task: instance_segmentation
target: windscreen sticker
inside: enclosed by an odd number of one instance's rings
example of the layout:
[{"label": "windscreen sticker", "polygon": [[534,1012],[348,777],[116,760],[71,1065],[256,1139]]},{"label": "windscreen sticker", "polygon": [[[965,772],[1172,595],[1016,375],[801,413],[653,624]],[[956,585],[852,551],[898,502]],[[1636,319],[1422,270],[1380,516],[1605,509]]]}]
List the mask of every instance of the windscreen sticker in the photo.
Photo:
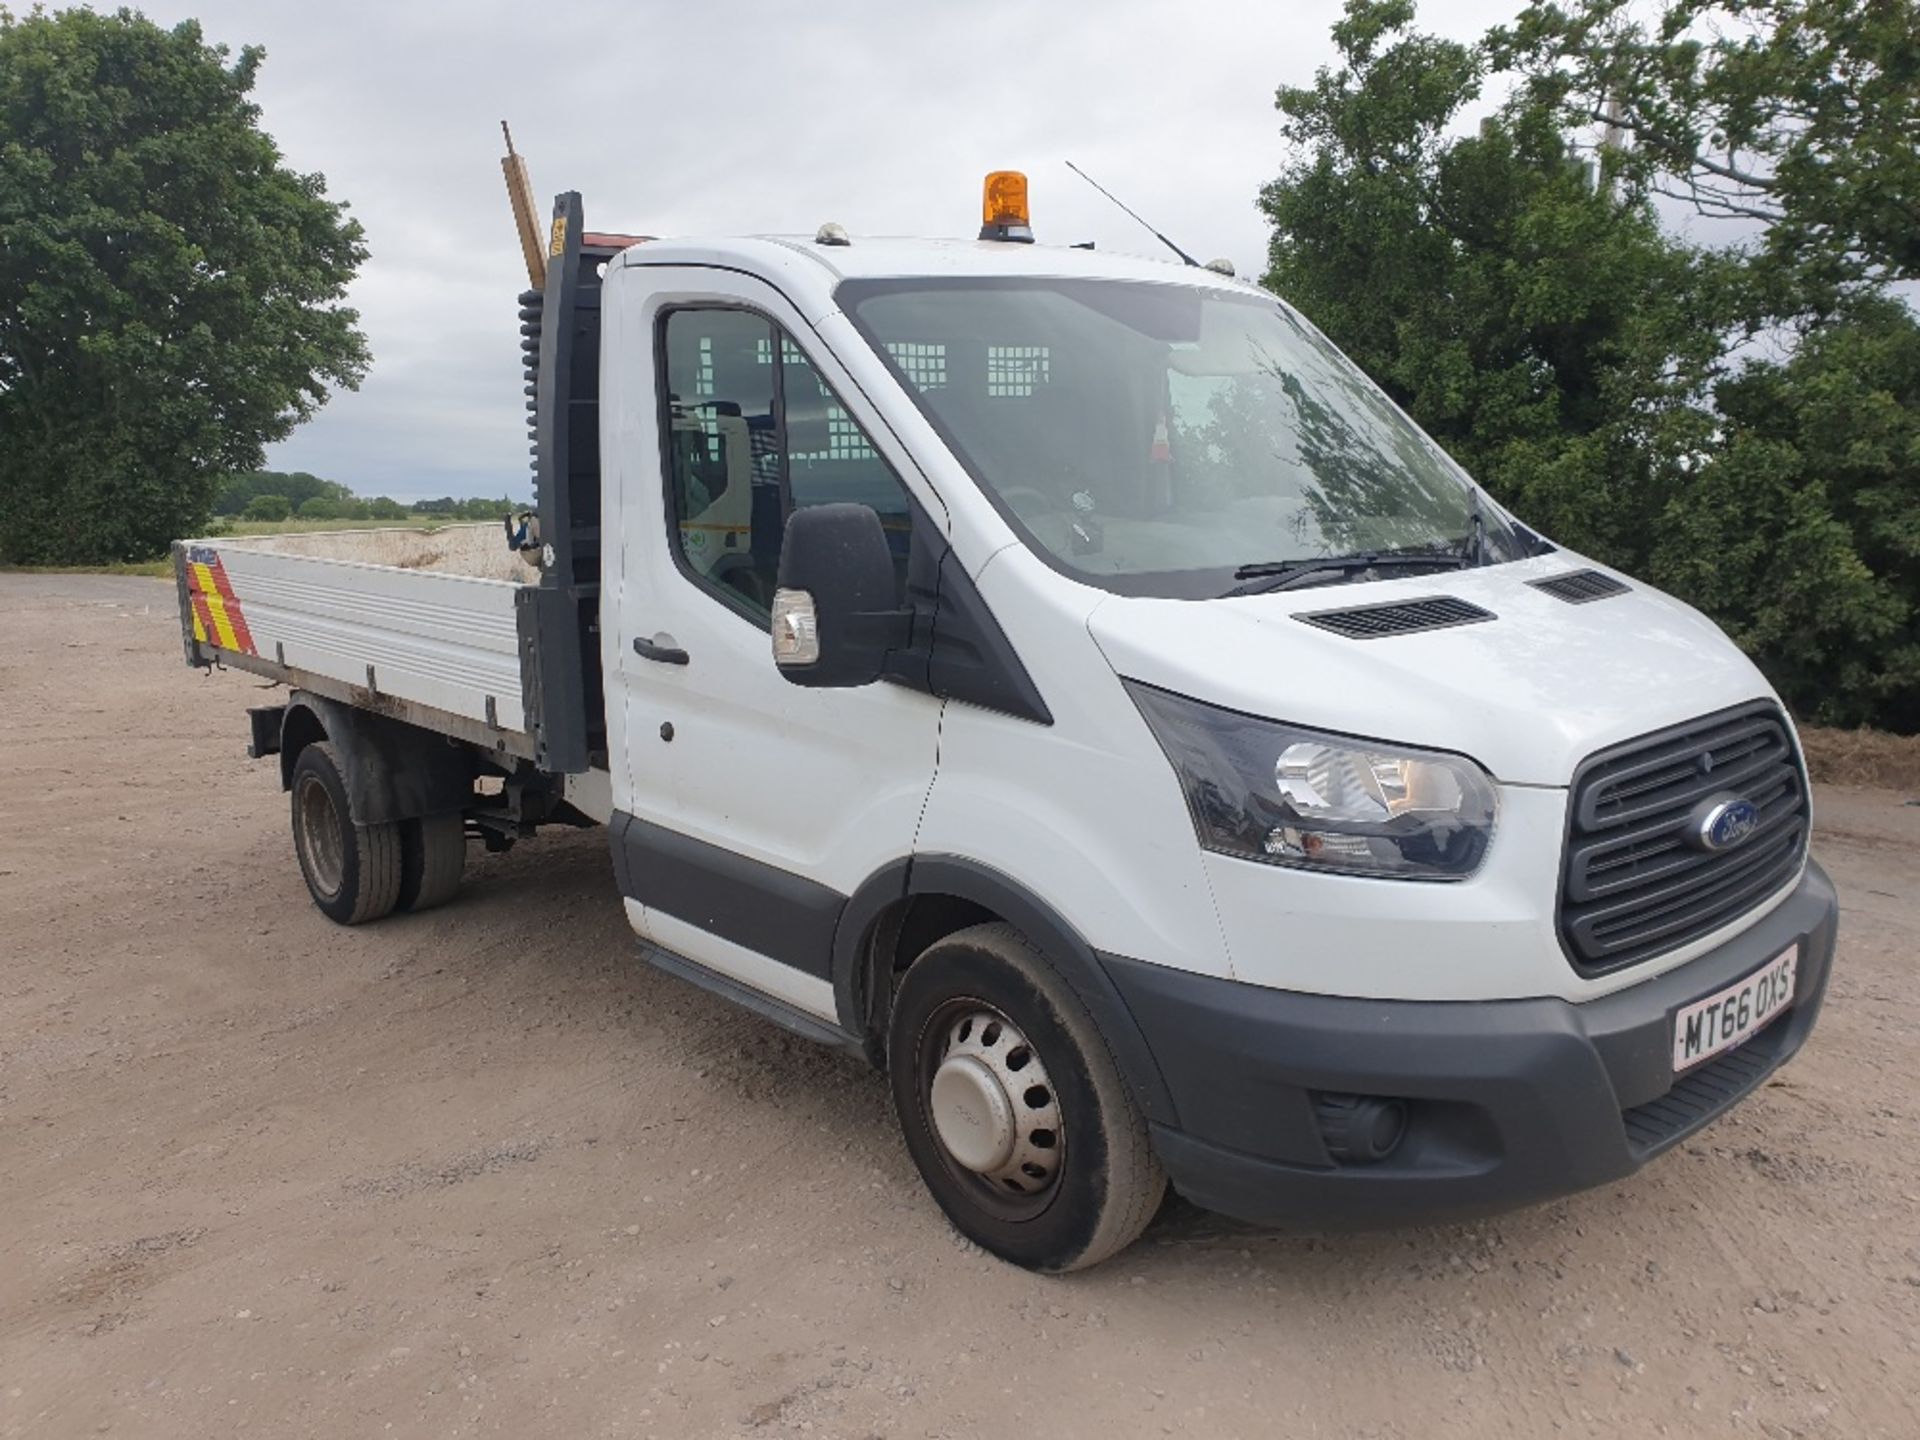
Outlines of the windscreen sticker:
[{"label": "windscreen sticker", "polygon": [[195,640],[251,656],[258,653],[237,597],[217,552],[210,547],[192,547],[187,554],[188,588]]}]

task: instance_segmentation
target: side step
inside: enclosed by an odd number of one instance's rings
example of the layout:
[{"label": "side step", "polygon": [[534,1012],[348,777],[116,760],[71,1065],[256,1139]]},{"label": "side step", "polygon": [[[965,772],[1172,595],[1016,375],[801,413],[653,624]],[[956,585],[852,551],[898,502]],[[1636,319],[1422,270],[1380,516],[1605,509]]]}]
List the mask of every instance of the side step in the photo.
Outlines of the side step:
[{"label": "side step", "polygon": [[867,1058],[866,1051],[859,1039],[838,1027],[776,998],[771,997],[685,958],[642,940],[640,947],[643,957],[657,969],[732,1001],[808,1040]]}]

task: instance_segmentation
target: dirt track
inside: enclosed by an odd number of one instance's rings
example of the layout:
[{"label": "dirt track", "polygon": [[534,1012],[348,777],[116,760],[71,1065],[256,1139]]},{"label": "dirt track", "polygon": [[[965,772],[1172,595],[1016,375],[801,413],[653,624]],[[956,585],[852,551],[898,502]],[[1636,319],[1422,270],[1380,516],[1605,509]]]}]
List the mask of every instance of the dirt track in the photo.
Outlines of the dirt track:
[{"label": "dirt track", "polygon": [[1385,1440],[1582,1435],[1914,1436],[1920,1434],[1919,811],[1886,791],[1822,791],[1819,849],[1847,908],[1827,1016],[1803,1056],[1742,1110],[1628,1183],[1483,1225],[1329,1239],[1254,1233],[1175,1204],[1131,1253],[1083,1277],[1040,1280],[962,1246],[917,1185],[878,1078],[637,963],[597,832],[477,861],[456,906],[351,932],[331,927],[305,900],[272,773],[241,756],[248,676],[199,677],[181,666],[169,583],[0,575],[0,701],[8,822],[0,834],[0,1436],[489,1435],[532,1437],[1365,1436]]}]

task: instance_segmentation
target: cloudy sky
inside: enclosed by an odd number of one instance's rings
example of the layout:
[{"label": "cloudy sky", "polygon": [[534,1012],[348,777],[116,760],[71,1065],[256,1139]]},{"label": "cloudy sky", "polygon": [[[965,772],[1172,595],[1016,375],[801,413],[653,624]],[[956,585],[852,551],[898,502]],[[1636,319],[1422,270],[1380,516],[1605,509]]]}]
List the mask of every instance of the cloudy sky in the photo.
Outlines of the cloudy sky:
[{"label": "cloudy sky", "polygon": [[[555,190],[580,189],[590,226],[655,234],[806,232],[831,218],[862,233],[954,236],[977,230],[979,177],[994,167],[1026,170],[1040,239],[1146,254],[1158,245],[1063,166],[1071,158],[1199,258],[1228,257],[1243,274],[1260,271],[1266,232],[1253,198],[1282,162],[1273,92],[1329,62],[1337,0],[1218,0],[1183,4],[1112,0],[1074,6],[1004,0],[935,4],[872,0],[647,0],[594,4],[573,0],[383,0],[146,0],[145,13],[166,24],[194,16],[216,43],[265,45],[268,55],[257,93],[266,126],[296,169],[321,171],[365,226],[372,254],[351,292],[375,356],[370,377],[269,453],[272,468],[312,470],[370,495],[527,494],[514,296],[526,283],[498,169],[500,118],[509,119],[543,205]],[[1427,0],[1422,25],[1464,39],[1515,13],[1519,0]]]}]

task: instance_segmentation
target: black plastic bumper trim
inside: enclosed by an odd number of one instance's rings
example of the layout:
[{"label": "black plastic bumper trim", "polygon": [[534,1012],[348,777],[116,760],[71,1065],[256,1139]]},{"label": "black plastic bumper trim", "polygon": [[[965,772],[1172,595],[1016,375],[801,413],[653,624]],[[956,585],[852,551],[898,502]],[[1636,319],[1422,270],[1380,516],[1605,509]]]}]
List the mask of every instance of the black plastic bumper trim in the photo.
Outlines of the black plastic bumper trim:
[{"label": "black plastic bumper trim", "polygon": [[[1153,1125],[1155,1146],[1177,1189],[1205,1208],[1261,1224],[1378,1225],[1491,1213],[1618,1179],[1719,1116],[1794,1054],[1810,1032],[1822,1003],[1837,932],[1837,898],[1824,872],[1810,862],[1795,892],[1746,931],[1693,961],[1604,997],[1578,1004],[1554,998],[1475,1002],[1370,1001],[1265,989],[1108,955],[1100,957],[1133,1014],[1171,1093],[1180,1126]],[[1673,1016],[1681,1007],[1724,987],[1795,944],[1800,948],[1796,1000],[1783,1016],[1747,1043],[1713,1088],[1671,1070]],[[1333,1165],[1313,1120],[1312,1091],[1403,1097],[1410,1103],[1407,1137],[1389,1159],[1360,1168]]]}]

